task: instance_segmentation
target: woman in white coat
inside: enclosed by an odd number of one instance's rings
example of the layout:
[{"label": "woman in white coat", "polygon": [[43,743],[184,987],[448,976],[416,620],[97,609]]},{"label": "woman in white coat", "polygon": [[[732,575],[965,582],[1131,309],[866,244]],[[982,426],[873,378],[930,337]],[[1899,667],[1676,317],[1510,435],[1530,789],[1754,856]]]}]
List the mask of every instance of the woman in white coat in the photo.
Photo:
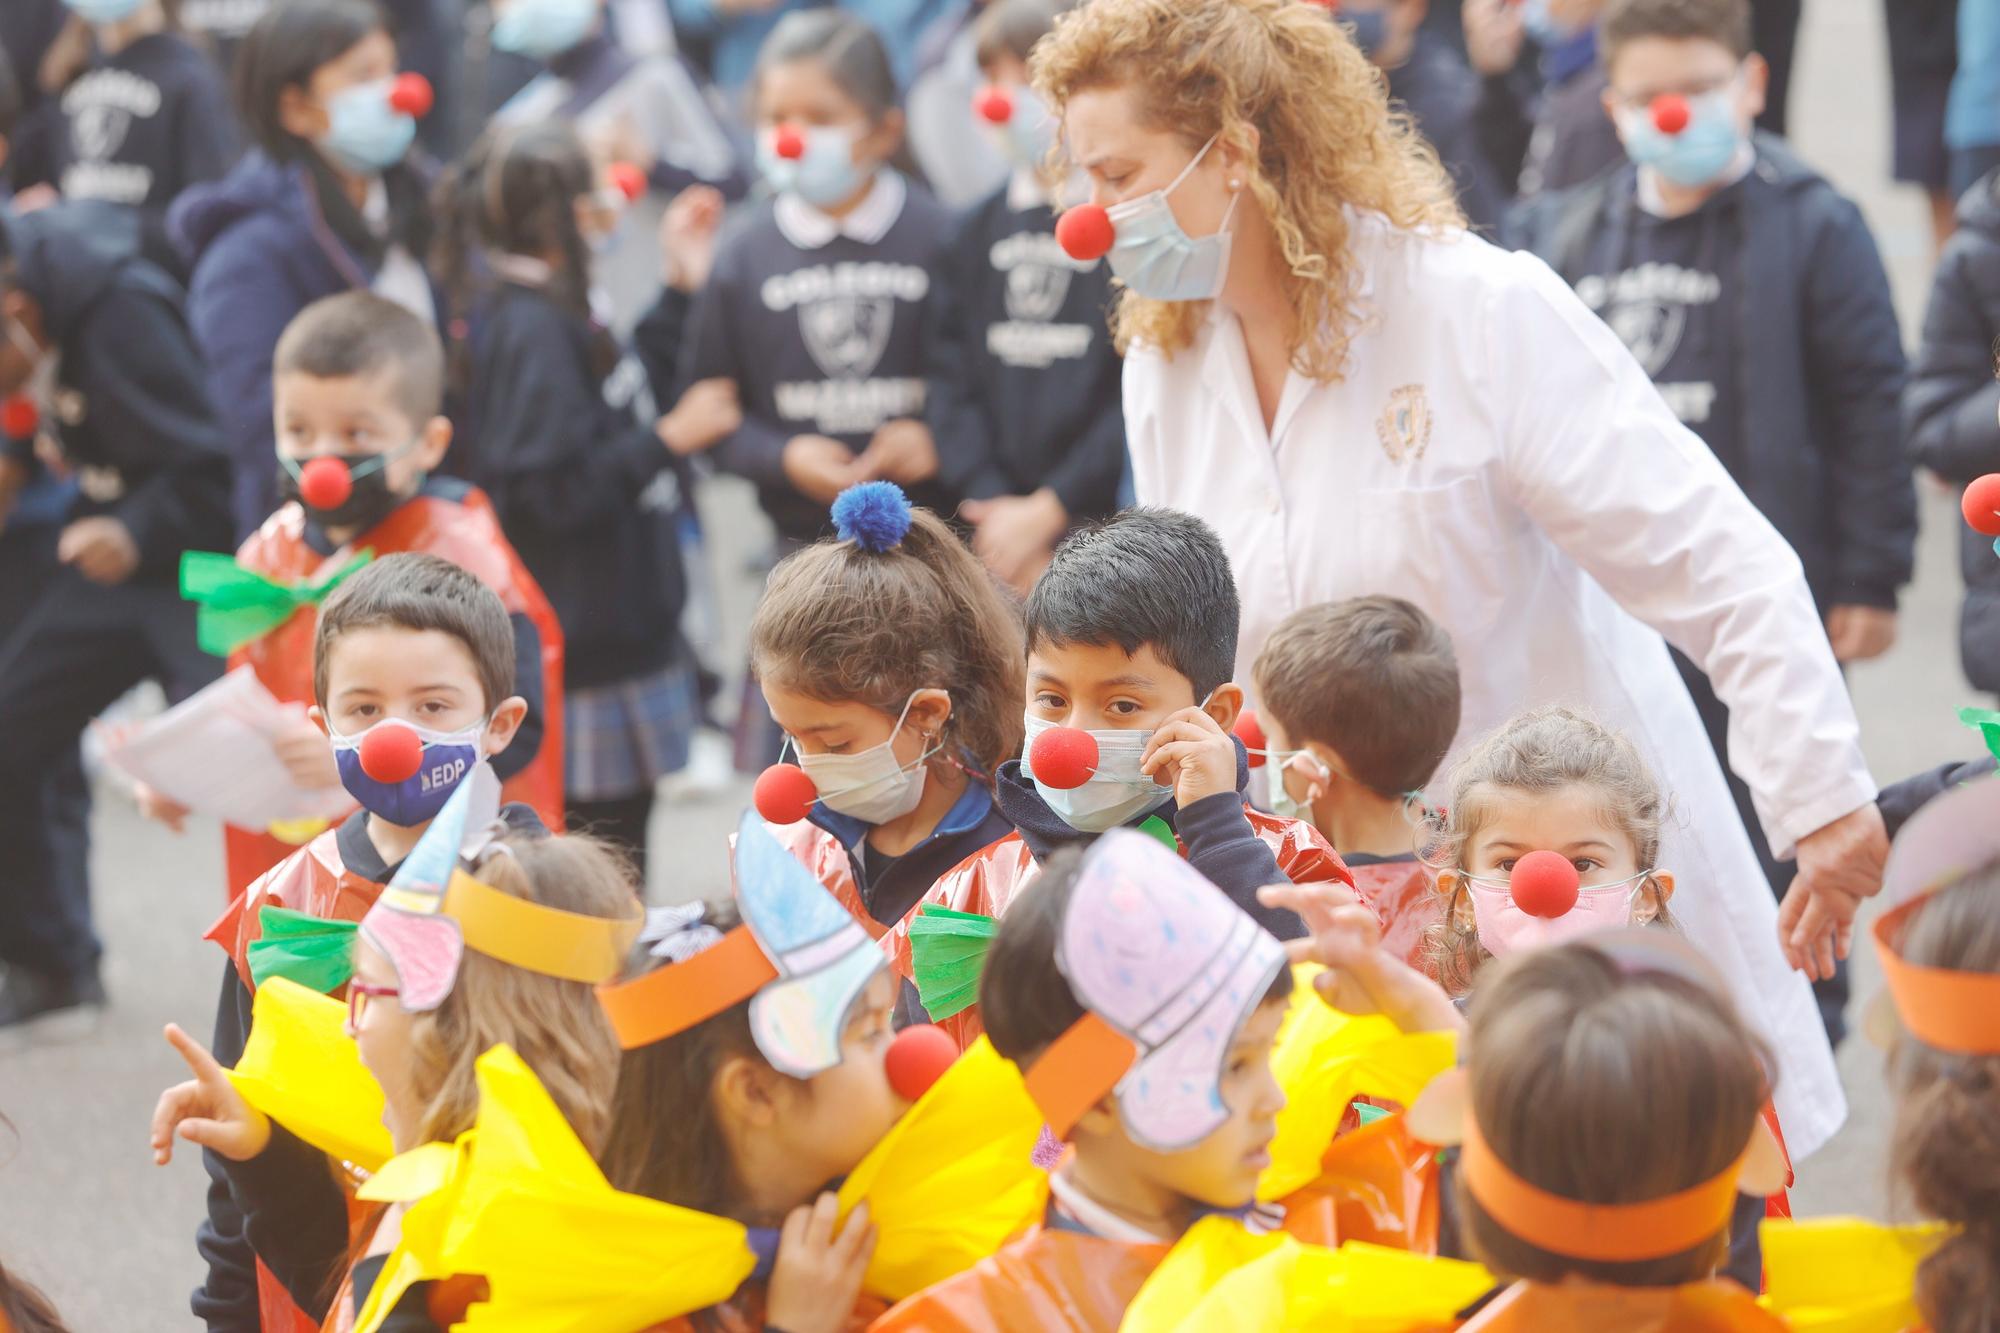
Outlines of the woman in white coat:
[{"label": "woman in white coat", "polygon": [[[1091,181],[1091,202],[1071,210],[1059,231],[1076,253],[1104,252],[1125,286],[1113,322],[1128,355],[1123,396],[1138,499],[1198,513],[1222,533],[1244,601],[1239,680],[1273,626],[1297,607],[1359,594],[1388,593],[1417,602],[1452,633],[1463,675],[1462,739],[1538,703],[1576,704],[1629,734],[1649,756],[1680,817],[1661,857],[1683,884],[1674,909],[1703,951],[1722,967],[1779,1052],[1779,1114],[1795,1153],[1811,1152],[1835,1131],[1846,1109],[1805,977],[1827,973],[1847,945],[1859,899],[1877,889],[1886,843],[1853,712],[1794,555],[1697,438],[1680,425],[1618,339],[1539,260],[1498,250],[1464,231],[1445,174],[1405,121],[1389,116],[1382,78],[1319,7],[1290,0],[1094,0],[1067,15],[1034,54],[1036,88],[1062,118],[1068,153]],[[1731,759],[1751,787],[1774,851],[1798,854],[1801,874],[1777,910],[1662,635],[1703,666],[1731,711]]]}]

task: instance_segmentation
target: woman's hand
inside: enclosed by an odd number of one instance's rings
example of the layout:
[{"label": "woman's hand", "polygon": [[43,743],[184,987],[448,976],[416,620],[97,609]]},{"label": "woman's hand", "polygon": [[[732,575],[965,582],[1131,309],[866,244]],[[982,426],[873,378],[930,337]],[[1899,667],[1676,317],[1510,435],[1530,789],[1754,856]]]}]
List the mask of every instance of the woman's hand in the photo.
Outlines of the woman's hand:
[{"label": "woman's hand", "polygon": [[1047,566],[1053,549],[1069,524],[1069,513],[1053,491],[1045,487],[1028,495],[964,501],[959,507],[959,516],[974,525],[973,550],[997,577],[1024,596]]},{"label": "woman's hand", "polygon": [[1314,987],[1322,1000],[1341,1012],[1356,1015],[1380,1013],[1405,1032],[1462,1031],[1465,1023],[1456,1006],[1435,982],[1381,947],[1381,926],[1374,913],[1346,886],[1327,881],[1301,884],[1284,883],[1259,889],[1258,898],[1266,906],[1291,909],[1304,921],[1309,935],[1285,944],[1292,962],[1314,961],[1327,969],[1315,978]]},{"label": "woman's hand", "polygon": [[185,1060],[195,1077],[162,1092],[152,1118],[151,1139],[157,1165],[170,1162],[176,1136],[235,1161],[246,1161],[261,1154],[268,1145],[272,1134],[270,1119],[246,1102],[209,1051],[174,1024],[166,1025],[165,1038]]},{"label": "woman's hand", "polygon": [[1873,659],[1886,653],[1896,642],[1898,621],[1896,610],[1866,605],[1836,605],[1829,610],[1826,623],[1830,643],[1836,660],[1843,664]]},{"label": "woman's hand", "polygon": [[788,482],[805,497],[822,505],[829,505],[847,487],[868,477],[858,466],[856,458],[844,444],[828,436],[807,434],[792,437],[785,445],[782,456],[782,466]]},{"label": "woman's hand", "polygon": [[1174,788],[1177,808],[1183,809],[1212,795],[1237,792],[1237,762],[1234,738],[1200,707],[1192,707],[1171,713],[1155,731],[1140,759],[1140,772]]},{"label": "woman's hand", "polygon": [[908,486],[930,479],[939,472],[939,462],[934,439],[928,427],[921,421],[911,418],[901,418],[884,423],[875,433],[859,460],[859,467],[867,478],[883,478]]},{"label": "woman's hand", "polygon": [[656,433],[668,450],[677,456],[689,456],[711,448],[741,427],[742,417],[737,383],[731,378],[715,377],[697,382],[688,388],[670,411],[658,421]]},{"label": "woman's hand", "polygon": [[664,281],[677,290],[691,294],[706,285],[713,266],[716,238],[726,203],[720,191],[708,185],[691,185],[675,196],[663,214],[658,234]]},{"label": "woman's hand", "polygon": [[866,1202],[857,1205],[843,1225],[838,1224],[838,1198],[833,1192],[823,1192],[812,1205],[801,1205],[788,1215],[782,1229],[777,1256],[767,1291],[766,1324],[789,1333],[839,1333],[848,1323],[878,1236],[868,1218]]},{"label": "woman's hand", "polygon": [[1889,847],[1886,829],[1878,807],[1871,803],[1797,840],[1798,873],[1779,907],[1780,944],[1789,963],[1815,981],[1833,976],[1836,960],[1847,957],[1860,903],[1880,890]]}]

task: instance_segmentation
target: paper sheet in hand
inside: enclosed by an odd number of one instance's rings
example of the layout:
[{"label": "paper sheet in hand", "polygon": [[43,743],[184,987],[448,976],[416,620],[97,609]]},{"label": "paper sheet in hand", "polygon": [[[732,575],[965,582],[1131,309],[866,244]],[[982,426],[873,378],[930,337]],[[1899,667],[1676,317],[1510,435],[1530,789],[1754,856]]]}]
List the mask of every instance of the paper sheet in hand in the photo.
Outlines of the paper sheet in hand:
[{"label": "paper sheet in hand", "polygon": [[105,757],[116,767],[174,801],[243,828],[262,829],[277,821],[338,817],[354,807],[353,799],[340,787],[305,789],[296,786],[273,748],[273,739],[296,724],[296,714],[275,698],[245,664],[148,723],[109,738]]}]

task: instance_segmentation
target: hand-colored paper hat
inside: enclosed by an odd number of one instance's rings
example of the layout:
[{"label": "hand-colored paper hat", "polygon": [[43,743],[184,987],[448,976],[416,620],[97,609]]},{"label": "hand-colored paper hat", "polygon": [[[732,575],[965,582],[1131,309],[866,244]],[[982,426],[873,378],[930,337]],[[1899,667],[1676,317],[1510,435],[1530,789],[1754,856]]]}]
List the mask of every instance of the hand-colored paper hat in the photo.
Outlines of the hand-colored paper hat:
[{"label": "hand-colored paper hat", "polygon": [[1116,1092],[1122,1122],[1135,1140],[1160,1152],[1182,1149],[1214,1131],[1228,1117],[1219,1085],[1227,1049],[1286,961],[1284,948],[1203,876],[1149,836],[1118,829],[1099,838],[1082,860],[1058,940],[1056,962],[1086,1014],[1040,1056],[1026,1075],[1029,1089],[1058,1137],[1066,1136],[1083,1113],[1108,1093]]},{"label": "hand-colored paper hat", "polygon": [[2000,861],[2000,779],[1984,777],[1932,801],[1911,818],[1894,841],[1884,874],[1884,895],[1892,906],[1874,923],[1872,934],[1886,984],[1887,1007],[1878,995],[1863,1019],[1871,1037],[1886,1044],[1893,1035],[1894,1023],[1925,1044],[1939,1050],[1974,1055],[2000,1055],[2000,974],[1925,966],[1905,961],[1899,949],[1904,931],[1932,894],[1970,873]]},{"label": "hand-colored paper hat", "polygon": [[360,924],[361,936],[385,955],[397,974],[401,1007],[414,1013],[435,1010],[451,992],[466,948],[537,974],[588,983],[602,983],[616,975],[644,920],[636,896],[629,916],[610,918],[566,911],[527,901],[490,886],[473,873],[484,854],[507,854],[493,839],[498,830],[499,781],[483,762],[462,781]]},{"label": "hand-colored paper hat", "polygon": [[632,1049],[668,1038],[749,999],[751,1031],[759,1050],[775,1069],[805,1079],[840,1064],[840,1039],[853,1003],[887,959],[864,929],[788,850],[773,837],[763,820],[752,810],[741,818],[735,844],[736,898],[744,923],[723,934],[691,913],[652,943],[652,953],[674,960],[628,982],[600,987],[599,997],[623,1048]]}]

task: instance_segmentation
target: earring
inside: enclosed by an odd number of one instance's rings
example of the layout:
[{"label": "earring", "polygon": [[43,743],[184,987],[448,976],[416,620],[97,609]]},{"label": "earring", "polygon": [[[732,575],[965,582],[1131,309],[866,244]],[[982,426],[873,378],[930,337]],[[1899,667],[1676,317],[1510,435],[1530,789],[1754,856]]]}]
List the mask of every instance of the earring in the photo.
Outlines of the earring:
[{"label": "earring", "polygon": [[1239,191],[1241,187],[1241,181],[1232,177],[1228,182],[1228,187],[1232,192]]}]

